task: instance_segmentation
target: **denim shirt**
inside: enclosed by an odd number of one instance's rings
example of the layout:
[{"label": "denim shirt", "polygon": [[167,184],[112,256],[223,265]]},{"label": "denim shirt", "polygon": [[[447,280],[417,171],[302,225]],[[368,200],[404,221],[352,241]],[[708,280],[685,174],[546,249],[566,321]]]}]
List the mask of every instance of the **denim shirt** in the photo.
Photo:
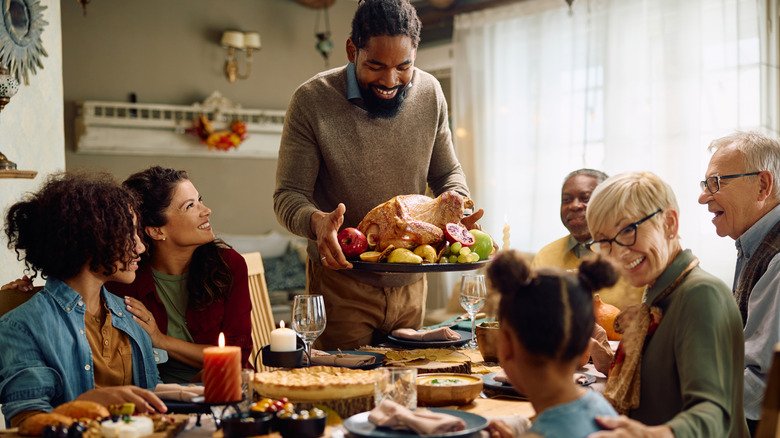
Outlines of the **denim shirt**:
[{"label": "denim shirt", "polygon": [[[80,295],[61,280],[50,278],[43,289],[22,305],[0,318],[0,401],[5,418],[9,420],[18,413],[25,411],[51,411],[53,407],[74,399],[83,393],[95,388],[92,355],[86,334],[85,321],[86,307]],[[160,381],[155,363],[167,360],[167,354],[161,350],[153,351],[150,337],[132,318],[121,299],[102,288],[101,295],[111,313],[112,325],[127,335],[132,348],[133,384],[152,391]]]}]

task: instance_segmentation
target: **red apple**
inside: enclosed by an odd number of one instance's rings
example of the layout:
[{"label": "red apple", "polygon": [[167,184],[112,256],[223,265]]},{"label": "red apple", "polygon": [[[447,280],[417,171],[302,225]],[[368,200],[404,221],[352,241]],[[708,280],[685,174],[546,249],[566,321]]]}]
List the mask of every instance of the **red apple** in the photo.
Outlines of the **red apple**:
[{"label": "red apple", "polygon": [[351,258],[356,257],[367,250],[368,246],[368,242],[366,236],[356,228],[348,227],[338,233],[337,238],[343,252],[347,258]]}]

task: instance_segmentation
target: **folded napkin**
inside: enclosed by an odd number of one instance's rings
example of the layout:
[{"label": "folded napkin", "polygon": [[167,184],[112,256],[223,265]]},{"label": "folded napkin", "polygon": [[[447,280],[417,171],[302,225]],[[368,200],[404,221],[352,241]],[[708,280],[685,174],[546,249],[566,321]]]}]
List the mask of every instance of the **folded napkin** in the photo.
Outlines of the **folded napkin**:
[{"label": "folded napkin", "polygon": [[169,384],[162,383],[157,385],[154,392],[160,399],[187,402],[191,402],[194,397],[204,395],[204,386],[200,385],[191,385]]},{"label": "folded napkin", "polygon": [[370,413],[368,419],[369,422],[379,427],[385,427],[397,430],[410,430],[420,435],[428,435],[441,434],[463,430],[466,425],[464,420],[455,416],[436,412],[421,408],[412,411],[389,399],[385,399],[375,408]]},{"label": "folded napkin", "polygon": [[510,384],[506,372],[502,369],[501,369],[494,375],[493,379],[498,382],[503,383]]},{"label": "folded napkin", "polygon": [[410,340],[423,341],[454,341],[462,339],[460,335],[448,327],[441,327],[436,329],[419,331],[409,328],[404,328],[393,330],[390,334],[397,338]]},{"label": "folded napkin", "polygon": [[311,354],[312,363],[316,365],[324,365],[335,366],[352,367],[368,365],[375,363],[376,357],[372,355],[368,355],[346,354],[342,353],[336,354],[331,354],[324,351],[312,349]]}]

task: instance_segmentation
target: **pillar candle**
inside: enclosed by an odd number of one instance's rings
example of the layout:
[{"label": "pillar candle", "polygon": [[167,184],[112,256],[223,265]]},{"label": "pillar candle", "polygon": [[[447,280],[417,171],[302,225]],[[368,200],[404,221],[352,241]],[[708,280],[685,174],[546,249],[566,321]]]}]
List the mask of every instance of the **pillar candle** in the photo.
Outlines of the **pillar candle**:
[{"label": "pillar candle", "polygon": [[505,218],[505,223],[503,229],[503,243],[502,250],[506,250],[509,249],[510,241],[510,227],[508,223],[506,221],[506,216]]},{"label": "pillar candle", "polygon": [[236,346],[225,346],[224,333],[219,334],[219,346],[213,347],[208,347],[203,350],[203,370],[204,398],[206,403],[223,403],[236,402],[242,400],[241,375],[241,348]]},{"label": "pillar candle", "polygon": [[284,321],[280,321],[280,328],[274,329],[270,335],[270,350],[279,352],[286,351],[295,351],[297,348],[297,340],[296,333],[292,330],[288,328],[285,328]]}]

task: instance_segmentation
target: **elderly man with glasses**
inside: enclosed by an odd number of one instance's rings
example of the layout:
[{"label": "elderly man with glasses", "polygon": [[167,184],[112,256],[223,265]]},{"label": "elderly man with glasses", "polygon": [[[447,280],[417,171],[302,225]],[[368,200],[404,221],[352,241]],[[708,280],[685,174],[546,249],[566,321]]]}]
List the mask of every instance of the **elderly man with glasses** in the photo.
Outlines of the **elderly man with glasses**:
[{"label": "elderly man with glasses", "polygon": [[739,132],[713,141],[708,150],[713,153],[707,169],[706,179],[700,183],[702,191],[698,199],[700,204],[707,204],[709,211],[714,214],[713,223],[719,236],[728,236],[735,240],[738,255],[733,286],[734,295],[742,316],[745,337],[744,406],[749,428],[753,434],[761,413],[761,404],[766,382],[766,374],[770,367],[774,345],[780,341],[780,249],[780,187],[776,182],[780,176],[780,143],[775,139],[753,132]]}]

